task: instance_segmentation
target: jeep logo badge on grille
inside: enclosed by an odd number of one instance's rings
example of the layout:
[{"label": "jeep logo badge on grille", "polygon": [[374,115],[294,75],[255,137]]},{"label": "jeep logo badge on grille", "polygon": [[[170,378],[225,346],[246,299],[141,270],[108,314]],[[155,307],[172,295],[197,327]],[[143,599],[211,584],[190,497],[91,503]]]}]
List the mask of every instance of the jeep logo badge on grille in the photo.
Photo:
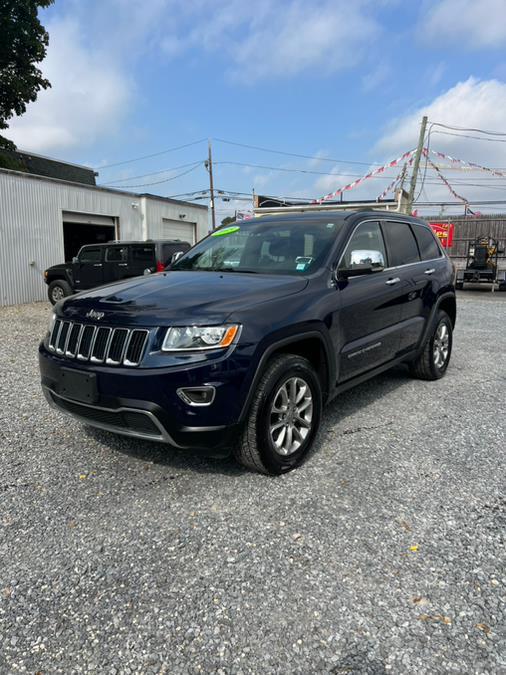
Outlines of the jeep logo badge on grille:
[{"label": "jeep logo badge on grille", "polygon": [[105,313],[103,312],[99,312],[92,309],[86,314],[86,318],[93,319],[98,321],[102,319],[104,317]]}]

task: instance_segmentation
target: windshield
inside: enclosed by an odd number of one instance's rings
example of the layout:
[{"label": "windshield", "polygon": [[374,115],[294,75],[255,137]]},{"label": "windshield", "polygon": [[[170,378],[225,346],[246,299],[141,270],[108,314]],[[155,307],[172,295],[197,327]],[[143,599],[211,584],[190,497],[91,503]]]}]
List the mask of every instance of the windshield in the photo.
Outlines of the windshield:
[{"label": "windshield", "polygon": [[323,221],[263,222],[259,220],[244,221],[216,230],[171,266],[171,270],[214,271],[225,271],[250,273],[303,275],[313,273],[322,265],[328,254],[338,232],[342,225],[342,219]]}]

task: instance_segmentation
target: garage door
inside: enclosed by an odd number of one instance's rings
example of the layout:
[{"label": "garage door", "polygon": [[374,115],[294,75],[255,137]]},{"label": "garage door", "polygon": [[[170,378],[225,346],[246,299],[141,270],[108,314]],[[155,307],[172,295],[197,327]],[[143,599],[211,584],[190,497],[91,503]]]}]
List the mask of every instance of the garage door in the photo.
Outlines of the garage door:
[{"label": "garage door", "polygon": [[196,224],[189,222],[182,222],[179,220],[166,219],[162,219],[163,227],[163,239],[180,239],[188,242],[193,245],[195,242],[195,236]]},{"label": "garage door", "polygon": [[115,218],[106,216],[63,211],[62,215],[63,225],[64,247],[65,260],[70,261],[78,252],[82,246],[89,244],[105,243],[116,238]]}]

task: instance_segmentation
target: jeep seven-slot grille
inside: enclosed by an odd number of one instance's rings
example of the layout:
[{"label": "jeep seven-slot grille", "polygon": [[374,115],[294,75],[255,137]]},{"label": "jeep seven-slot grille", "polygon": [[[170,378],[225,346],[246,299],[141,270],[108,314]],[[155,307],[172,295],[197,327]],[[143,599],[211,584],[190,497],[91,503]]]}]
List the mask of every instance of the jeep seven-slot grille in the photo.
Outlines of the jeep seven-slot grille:
[{"label": "jeep seven-slot grille", "polygon": [[48,343],[49,349],[59,355],[71,359],[76,358],[81,361],[88,361],[113,365],[137,366],[142,360],[150,332],[146,329],[137,329],[115,328],[85,324],[57,319],[54,323]]}]

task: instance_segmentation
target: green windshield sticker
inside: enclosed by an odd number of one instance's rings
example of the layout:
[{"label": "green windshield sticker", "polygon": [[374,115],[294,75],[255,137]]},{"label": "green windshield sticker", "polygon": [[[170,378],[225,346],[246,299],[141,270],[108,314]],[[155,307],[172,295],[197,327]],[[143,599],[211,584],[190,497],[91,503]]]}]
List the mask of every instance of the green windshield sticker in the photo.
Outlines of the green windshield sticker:
[{"label": "green windshield sticker", "polygon": [[223,236],[232,234],[240,230],[240,226],[231,226],[229,227],[223,228],[212,233],[211,236],[215,237],[219,236]]}]

